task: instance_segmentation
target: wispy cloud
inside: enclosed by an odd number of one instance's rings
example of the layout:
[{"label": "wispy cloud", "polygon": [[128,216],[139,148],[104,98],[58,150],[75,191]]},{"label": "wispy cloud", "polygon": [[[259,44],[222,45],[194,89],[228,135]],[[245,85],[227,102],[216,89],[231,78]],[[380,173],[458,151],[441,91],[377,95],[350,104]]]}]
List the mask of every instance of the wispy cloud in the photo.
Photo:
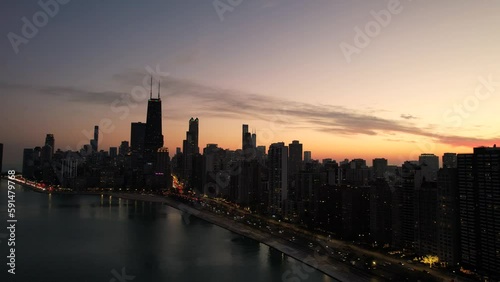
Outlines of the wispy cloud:
[{"label": "wispy cloud", "polygon": [[[167,105],[176,105],[176,109],[168,110],[166,116],[171,119],[180,120],[185,118],[186,109],[197,114],[200,118],[209,117],[271,120],[275,121],[277,115],[286,117],[279,122],[286,123],[291,127],[308,128],[315,131],[347,136],[358,135],[389,135],[396,136],[391,140],[399,140],[398,135],[407,134],[433,139],[433,142],[455,146],[467,146],[490,145],[494,143],[500,143],[500,137],[486,138],[439,134],[430,129],[434,126],[419,127],[408,120],[418,119],[412,115],[404,114],[400,115],[405,121],[381,118],[374,115],[371,111],[363,112],[335,105],[320,105],[275,98],[259,94],[253,94],[206,85],[191,80],[178,78],[170,76],[162,79],[162,96],[167,101]],[[93,92],[71,87],[19,85],[0,83],[0,91],[10,87],[18,90],[36,91],[40,94],[62,98],[75,103],[100,104],[110,104],[115,100],[131,94],[111,91],[103,91]],[[130,71],[114,75],[114,80],[123,87],[131,89],[136,85],[141,85],[146,73],[139,71]]]},{"label": "wispy cloud", "polygon": [[401,114],[401,115],[400,117],[407,120],[415,119],[419,119],[418,118],[412,115],[408,114]]}]

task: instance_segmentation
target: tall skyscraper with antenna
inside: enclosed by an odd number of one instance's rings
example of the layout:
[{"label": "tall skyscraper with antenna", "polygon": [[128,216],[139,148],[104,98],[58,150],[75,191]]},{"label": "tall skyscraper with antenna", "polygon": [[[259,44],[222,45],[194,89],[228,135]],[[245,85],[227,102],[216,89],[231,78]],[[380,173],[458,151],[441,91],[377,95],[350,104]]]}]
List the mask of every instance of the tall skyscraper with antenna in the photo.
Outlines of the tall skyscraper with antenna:
[{"label": "tall skyscraper with antenna", "polygon": [[158,84],[158,97],[153,99],[152,94],[152,86],[153,78],[151,77],[150,99],[148,101],[148,105],[147,114],[145,135],[144,154],[144,158],[147,163],[155,163],[157,158],[156,157],[156,153],[158,149],[163,147],[164,142],[162,132],[162,104],[160,96],[160,81]]}]

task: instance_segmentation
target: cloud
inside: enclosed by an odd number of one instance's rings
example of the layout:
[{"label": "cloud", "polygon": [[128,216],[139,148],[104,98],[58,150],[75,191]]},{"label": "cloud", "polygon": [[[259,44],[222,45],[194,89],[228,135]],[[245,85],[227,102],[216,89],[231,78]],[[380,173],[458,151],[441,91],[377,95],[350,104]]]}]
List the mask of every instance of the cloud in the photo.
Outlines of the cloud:
[{"label": "cloud", "polygon": [[[401,116],[405,121],[381,118],[374,115],[371,111],[361,112],[340,106],[308,103],[294,101],[267,96],[260,94],[254,94],[207,85],[190,80],[170,76],[162,78],[161,91],[167,118],[175,120],[184,120],[187,114],[195,114],[201,118],[211,117],[241,119],[257,119],[285,124],[290,128],[297,127],[334,134],[338,136],[369,135],[369,136],[384,135],[395,136],[394,140],[399,139],[399,134],[408,134],[428,138],[433,142],[455,146],[468,146],[491,145],[495,143],[500,143],[500,138],[487,138],[473,137],[435,133],[434,126],[419,127],[408,121],[417,117],[403,114]],[[0,82],[0,89],[12,88],[36,91],[41,94],[65,99],[70,102],[79,103],[109,105],[117,99],[131,99],[130,92],[133,87],[142,85],[144,78],[149,75],[144,71],[132,70],[113,76],[114,81],[123,88],[130,90],[122,92],[102,91],[93,92],[71,87],[20,85],[8,85]]]},{"label": "cloud", "polygon": [[415,119],[419,119],[417,117],[407,114],[401,114],[401,115],[400,117],[407,120]]}]

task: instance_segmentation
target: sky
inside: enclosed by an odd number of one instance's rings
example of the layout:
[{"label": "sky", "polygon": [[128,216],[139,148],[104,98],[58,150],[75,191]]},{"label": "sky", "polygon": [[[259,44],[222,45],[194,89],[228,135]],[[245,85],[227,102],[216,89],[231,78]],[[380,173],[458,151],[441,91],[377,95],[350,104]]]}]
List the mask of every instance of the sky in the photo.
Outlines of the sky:
[{"label": "sky", "polygon": [[498,36],[500,1],[432,1],[392,0],[376,1],[344,0],[243,0],[189,1],[183,0],[111,1],[23,0],[0,2],[0,119],[0,143],[4,144],[4,169],[21,169],[23,149],[43,145],[47,133],[54,134],[56,149],[75,150],[89,142],[94,125],[101,125],[100,148],[106,150],[130,139],[130,122],[145,122],[150,74],[154,76],[153,94],[157,95],[158,80],[161,80],[161,96],[163,103],[163,132],[165,145],[172,153],[181,146],[191,117],[200,119],[200,149],[213,142],[223,148],[236,149],[241,147],[241,126],[246,123],[256,133],[258,145],[299,140],[314,159],[332,158],[337,160],[363,158],[370,164],[373,158],[384,157],[397,166],[407,160],[416,160],[421,153],[433,153],[440,156],[445,152],[470,153],[473,147],[500,144],[500,122],[497,115],[500,102],[500,40]]}]

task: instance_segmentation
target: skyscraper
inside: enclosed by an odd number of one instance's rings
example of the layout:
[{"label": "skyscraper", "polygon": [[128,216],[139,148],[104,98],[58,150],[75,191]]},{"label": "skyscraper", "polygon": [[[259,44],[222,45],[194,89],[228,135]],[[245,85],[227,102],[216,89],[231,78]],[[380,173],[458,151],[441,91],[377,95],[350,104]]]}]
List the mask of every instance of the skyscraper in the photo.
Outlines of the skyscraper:
[{"label": "skyscraper", "polygon": [[109,151],[109,155],[111,158],[115,158],[117,156],[118,152],[118,148],[116,147],[110,147]]},{"label": "skyscraper", "polygon": [[199,153],[199,120],[198,118],[194,118],[192,117],[189,121],[189,131],[191,135],[190,146],[194,155]]},{"label": "skyscraper", "polygon": [[286,202],[288,197],[288,168],[287,170],[288,162],[288,148],[283,142],[271,144],[268,152],[269,170],[269,194],[270,198],[269,205],[269,211],[273,214],[280,215],[284,215]]},{"label": "skyscraper", "polygon": [[172,182],[171,171],[169,151],[168,148],[163,147],[158,149],[157,156],[157,164],[155,170],[155,187],[158,191],[158,189],[170,189],[172,186]]},{"label": "skyscraper", "polygon": [[372,160],[373,166],[373,174],[375,178],[382,178],[387,170],[388,163],[387,159],[383,158],[376,158]]},{"label": "skyscraper", "polygon": [[142,154],[144,150],[145,143],[146,123],[136,122],[135,123],[131,123],[131,130],[130,147],[131,151],[135,154],[135,153]]},{"label": "skyscraper", "polygon": [[119,154],[123,156],[127,154],[129,151],[129,142],[127,141],[122,141],[120,146],[119,149]]},{"label": "skyscraper", "polygon": [[304,151],[304,162],[306,163],[310,163],[312,160],[312,155],[311,151]]},{"label": "skyscraper", "polygon": [[289,173],[289,176],[292,177],[297,174],[301,170],[302,164],[302,158],[303,146],[298,140],[294,140],[289,145],[289,165],[288,169]]},{"label": "skyscraper", "polygon": [[457,172],[457,168],[444,167],[438,171],[437,210],[437,214],[436,218],[438,231],[437,229],[438,254],[437,254],[441,262],[450,265],[455,265],[459,260],[459,223],[459,209],[458,205],[459,201],[458,197]]},{"label": "skyscraper", "polygon": [[455,153],[444,153],[444,154],[442,158],[443,168],[457,168],[457,154]]},{"label": "skyscraper", "polygon": [[25,148],[23,152],[23,167],[22,174],[23,178],[32,180],[34,177],[34,169],[35,171],[34,162],[33,156],[34,154],[34,150],[29,148]]},{"label": "skyscraper", "polygon": [[99,131],[99,127],[96,125],[94,128],[94,139],[90,140],[90,144],[92,149],[92,152],[98,152],[98,141]]},{"label": "skyscraper", "polygon": [[199,153],[198,141],[199,137],[199,122],[198,118],[191,117],[189,121],[189,129],[186,133],[186,140],[184,140],[183,145],[184,167],[185,178],[192,178],[193,162],[193,157]]},{"label": "skyscraper", "polygon": [[439,169],[439,157],[433,154],[421,154],[419,157],[419,165],[421,166],[422,174],[423,172],[423,177],[425,177],[426,181],[435,181],[437,178],[437,173]]},{"label": "skyscraper", "polygon": [[55,148],[55,142],[54,135],[52,134],[47,134],[46,137],[45,141],[45,145],[49,145],[52,149],[51,152],[51,156],[55,155],[54,154]]},{"label": "skyscraper", "polygon": [[153,99],[152,94],[152,76],[151,81],[150,98],[148,101],[147,117],[146,124],[145,136],[144,153],[144,158],[146,162],[151,163],[156,163],[156,154],[159,148],[163,147],[164,142],[162,132],[162,102],[160,98],[160,83],[158,89],[158,97]]},{"label": "skyscraper", "polygon": [[457,156],[458,174],[458,182],[460,202],[461,242],[462,262],[465,266],[477,269],[480,274],[487,276],[493,281],[500,280],[500,255],[500,239],[498,235],[500,231],[500,190],[500,148],[495,147],[480,147],[474,148],[474,154],[460,154]]},{"label": "skyscraper", "polygon": [[248,145],[249,139],[250,137],[250,143],[251,141],[251,134],[249,138],[248,136],[249,132],[247,124],[243,124],[242,127],[242,150],[245,150]]}]

